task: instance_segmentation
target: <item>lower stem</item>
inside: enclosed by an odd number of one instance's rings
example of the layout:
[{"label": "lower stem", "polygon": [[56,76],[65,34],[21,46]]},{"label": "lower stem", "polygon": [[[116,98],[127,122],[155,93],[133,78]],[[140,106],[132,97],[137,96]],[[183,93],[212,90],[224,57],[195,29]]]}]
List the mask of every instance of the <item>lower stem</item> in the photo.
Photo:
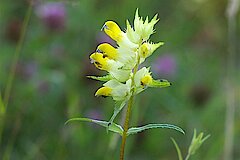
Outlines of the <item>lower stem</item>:
[{"label": "lower stem", "polygon": [[134,96],[132,95],[129,100],[126,114],[124,125],[122,138],[122,142],[120,150],[120,160],[124,160],[124,154],[126,141],[127,137],[127,133],[129,125],[129,121],[131,113],[131,109],[133,105],[133,98]]}]

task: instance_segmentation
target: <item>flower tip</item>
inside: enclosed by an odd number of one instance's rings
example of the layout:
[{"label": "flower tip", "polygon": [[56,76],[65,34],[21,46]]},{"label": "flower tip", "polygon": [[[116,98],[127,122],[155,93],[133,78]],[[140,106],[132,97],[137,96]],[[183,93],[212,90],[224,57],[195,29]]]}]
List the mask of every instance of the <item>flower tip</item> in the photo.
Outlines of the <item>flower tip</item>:
[{"label": "flower tip", "polygon": [[97,53],[103,53],[98,47],[96,50]]},{"label": "flower tip", "polygon": [[108,28],[106,24],[106,23],[102,26],[101,31],[103,31],[103,30]]},{"label": "flower tip", "polygon": [[99,97],[100,96],[106,97],[111,95],[112,89],[109,87],[102,87],[100,88],[96,91],[95,96]]}]

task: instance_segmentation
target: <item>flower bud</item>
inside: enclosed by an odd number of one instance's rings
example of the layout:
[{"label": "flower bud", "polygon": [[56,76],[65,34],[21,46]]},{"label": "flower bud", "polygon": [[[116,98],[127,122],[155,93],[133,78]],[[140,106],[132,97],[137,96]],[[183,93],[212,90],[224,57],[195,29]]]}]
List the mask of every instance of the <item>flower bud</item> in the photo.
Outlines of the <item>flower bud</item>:
[{"label": "flower bud", "polygon": [[194,153],[199,149],[202,144],[210,135],[207,135],[204,139],[203,136],[203,132],[202,132],[197,136],[196,130],[195,128],[193,138],[190,146],[188,152],[189,156],[190,155],[196,154]]}]

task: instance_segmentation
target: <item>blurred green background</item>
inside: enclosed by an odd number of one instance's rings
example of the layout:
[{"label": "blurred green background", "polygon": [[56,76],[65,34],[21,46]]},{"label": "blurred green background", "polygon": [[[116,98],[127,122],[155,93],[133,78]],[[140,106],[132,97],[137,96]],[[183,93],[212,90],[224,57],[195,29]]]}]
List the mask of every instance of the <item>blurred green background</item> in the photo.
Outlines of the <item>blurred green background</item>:
[{"label": "blurred green background", "polygon": [[[186,136],[172,130],[162,129],[149,130],[128,138],[126,160],[170,160],[177,159],[177,153],[170,139],[171,136],[177,141],[185,156],[192,137],[194,128],[211,136],[191,159],[196,160],[221,160],[224,152],[226,98],[226,79],[228,52],[228,28],[226,14],[228,1],[224,0],[130,0],[79,0],[47,1],[35,0],[26,35],[18,61],[2,133],[2,140],[0,146],[0,159],[5,156],[13,160],[47,160],[51,159],[108,160],[118,159],[120,143],[119,138],[112,133],[107,134],[105,129],[92,124],[76,122],[67,125],[63,125],[69,118],[78,117],[88,117],[98,119],[108,120],[113,112],[114,102],[109,98],[98,98],[94,96],[95,91],[103,84],[86,78],[86,75],[104,75],[89,62],[89,55],[95,51],[97,45],[104,42],[114,43],[100,30],[106,20],[115,20],[123,30],[127,19],[133,21],[135,10],[139,8],[140,16],[151,17],[158,13],[160,20],[155,27],[156,32],[151,38],[153,42],[164,41],[165,45],[157,50],[145,63],[152,66],[153,77],[167,79],[173,83],[172,87],[161,89],[151,88],[140,94],[136,99],[130,126],[138,126],[150,123],[170,123],[178,125],[186,131]],[[24,17],[28,7],[28,1],[20,0],[2,0],[0,6],[0,90],[3,97],[16,47],[19,40]],[[239,82],[239,72],[234,77],[237,107],[235,113],[233,159],[240,159],[240,155]],[[236,20],[236,30],[235,35],[239,35],[240,17],[238,13]],[[236,45],[240,47],[239,36],[237,36]],[[121,113],[115,121],[121,123]],[[234,59],[239,61],[239,55]],[[239,64],[234,67],[239,69]]]}]

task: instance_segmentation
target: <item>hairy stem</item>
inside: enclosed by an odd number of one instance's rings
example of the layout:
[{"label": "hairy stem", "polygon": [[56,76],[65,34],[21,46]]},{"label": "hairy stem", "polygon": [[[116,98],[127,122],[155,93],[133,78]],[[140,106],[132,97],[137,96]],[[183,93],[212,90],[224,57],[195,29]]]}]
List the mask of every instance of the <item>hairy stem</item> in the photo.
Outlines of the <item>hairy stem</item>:
[{"label": "hairy stem", "polygon": [[128,103],[128,105],[125,119],[124,126],[123,131],[124,129],[122,137],[122,142],[120,152],[120,160],[123,160],[124,158],[124,154],[126,141],[127,137],[127,133],[129,125],[129,121],[131,113],[131,109],[133,105],[133,98],[134,96],[132,95]]},{"label": "hairy stem", "polygon": [[129,123],[131,112],[132,107],[133,105],[134,97],[135,87],[134,89],[135,84],[134,82],[134,78],[139,66],[140,61],[140,57],[138,57],[138,60],[136,66],[134,67],[132,79],[131,90],[131,96],[128,102],[127,110],[125,120],[123,129],[122,142],[120,150],[120,160],[124,160],[124,155],[125,147],[127,136],[127,132],[129,127]]}]

